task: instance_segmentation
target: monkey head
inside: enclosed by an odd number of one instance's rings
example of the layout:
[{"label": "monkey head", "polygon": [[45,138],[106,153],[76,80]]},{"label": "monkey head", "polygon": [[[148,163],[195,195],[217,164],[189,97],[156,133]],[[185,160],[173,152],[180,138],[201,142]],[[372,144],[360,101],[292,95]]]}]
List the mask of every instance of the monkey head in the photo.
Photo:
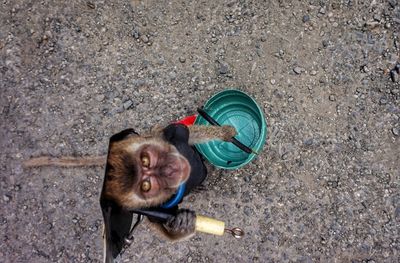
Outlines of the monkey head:
[{"label": "monkey head", "polygon": [[160,205],[168,200],[176,191],[181,183],[185,182],[189,177],[191,169],[189,162],[174,146],[163,139],[159,137],[143,137],[134,135],[122,140],[110,143],[104,187],[104,191],[105,197],[114,201],[119,205],[127,209],[143,208]]}]

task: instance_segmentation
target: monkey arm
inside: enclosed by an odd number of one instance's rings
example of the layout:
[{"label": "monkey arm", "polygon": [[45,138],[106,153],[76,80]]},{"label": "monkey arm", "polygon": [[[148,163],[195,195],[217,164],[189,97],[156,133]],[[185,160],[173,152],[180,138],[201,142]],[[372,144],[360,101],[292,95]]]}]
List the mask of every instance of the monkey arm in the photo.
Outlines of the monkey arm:
[{"label": "monkey arm", "polygon": [[229,125],[219,126],[211,126],[197,125],[193,125],[188,127],[189,129],[189,144],[193,145],[194,144],[207,142],[213,140],[217,140],[230,141],[232,137],[236,136],[236,131],[234,127]]},{"label": "monkey arm", "polygon": [[158,222],[150,219],[152,229],[154,229],[167,239],[171,241],[176,241],[189,238],[194,235],[195,231],[196,216],[195,212],[187,209],[179,209],[175,215],[170,217],[166,222]]}]

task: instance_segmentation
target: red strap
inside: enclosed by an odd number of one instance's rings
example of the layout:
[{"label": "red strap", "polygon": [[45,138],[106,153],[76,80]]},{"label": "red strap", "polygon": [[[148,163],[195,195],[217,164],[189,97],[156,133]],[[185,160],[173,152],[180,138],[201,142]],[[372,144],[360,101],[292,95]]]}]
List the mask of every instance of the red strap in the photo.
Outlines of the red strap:
[{"label": "red strap", "polygon": [[174,123],[179,124],[183,124],[187,126],[189,126],[193,125],[196,119],[197,115],[191,115],[193,116],[189,116],[182,119]]}]

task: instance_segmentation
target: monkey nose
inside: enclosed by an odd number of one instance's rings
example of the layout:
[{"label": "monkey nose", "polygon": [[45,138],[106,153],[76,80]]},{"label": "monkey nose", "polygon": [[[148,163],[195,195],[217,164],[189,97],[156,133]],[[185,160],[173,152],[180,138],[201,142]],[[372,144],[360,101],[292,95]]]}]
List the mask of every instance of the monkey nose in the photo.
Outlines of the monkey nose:
[{"label": "monkey nose", "polygon": [[172,163],[174,164],[169,164],[164,167],[163,170],[163,175],[167,177],[172,177],[176,174],[180,173],[181,169],[180,164],[178,163]]}]

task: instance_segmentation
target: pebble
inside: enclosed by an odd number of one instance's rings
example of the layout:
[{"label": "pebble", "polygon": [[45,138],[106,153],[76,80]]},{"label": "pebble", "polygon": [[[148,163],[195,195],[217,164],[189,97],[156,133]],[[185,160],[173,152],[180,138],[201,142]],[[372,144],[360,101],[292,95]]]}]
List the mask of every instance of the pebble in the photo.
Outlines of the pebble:
[{"label": "pebble", "polygon": [[340,8],[340,4],[338,3],[332,3],[332,8],[335,10]]},{"label": "pebble", "polygon": [[185,63],[186,61],[185,57],[179,57],[179,61],[182,63]]},{"label": "pebble", "polygon": [[393,127],[392,130],[393,135],[398,136],[400,136],[400,129],[397,127]]},{"label": "pebble", "polygon": [[396,82],[394,83],[398,82],[399,78],[399,76],[395,69],[393,69],[390,71],[390,75],[392,82]]},{"label": "pebble", "polygon": [[331,101],[335,101],[336,99],[334,95],[332,94],[330,95],[329,96],[329,100]]},{"label": "pebble", "polygon": [[276,80],[275,79],[271,79],[270,82],[273,86],[276,82]]},{"label": "pebble", "polygon": [[315,76],[317,73],[318,72],[314,70],[313,69],[310,73],[311,76]]},{"label": "pebble", "polygon": [[132,35],[135,39],[139,39],[140,35],[139,31],[137,29],[133,29]]},{"label": "pebble", "polygon": [[3,195],[3,199],[5,202],[9,202],[11,200],[10,196],[6,195]]},{"label": "pebble", "polygon": [[226,64],[222,63],[221,62],[219,69],[219,73],[222,74],[227,74],[228,72],[228,66]]},{"label": "pebble", "polygon": [[102,102],[105,98],[105,95],[101,94],[97,95],[95,96],[97,97],[95,97],[98,102]]},{"label": "pebble", "polygon": [[144,43],[148,43],[149,42],[149,38],[145,35],[144,34],[141,38],[141,39]]},{"label": "pebble", "polygon": [[302,73],[304,69],[300,67],[296,66],[298,67],[296,67],[292,70],[297,74],[301,74]]},{"label": "pebble", "polygon": [[362,71],[365,73],[369,73],[370,72],[369,68],[365,65],[362,67]]},{"label": "pebble", "polygon": [[313,145],[314,141],[313,138],[308,138],[310,139],[306,139],[303,143],[305,144],[303,145],[309,146]]},{"label": "pebble", "polygon": [[309,21],[310,21],[310,16],[308,15],[304,15],[302,19],[303,23],[305,23]]},{"label": "pebble", "polygon": [[380,101],[381,106],[382,105],[386,105],[387,103],[387,99],[385,98],[381,98]]},{"label": "pebble", "polygon": [[125,110],[130,108],[133,104],[133,101],[129,99],[130,100],[128,100],[123,103],[123,107]]},{"label": "pebble", "polygon": [[382,21],[381,20],[381,16],[379,14],[375,14],[373,17],[374,20],[378,22]]},{"label": "pebble", "polygon": [[94,3],[88,1],[87,3],[86,3],[89,8],[94,9],[96,8],[94,7],[96,7]]}]

